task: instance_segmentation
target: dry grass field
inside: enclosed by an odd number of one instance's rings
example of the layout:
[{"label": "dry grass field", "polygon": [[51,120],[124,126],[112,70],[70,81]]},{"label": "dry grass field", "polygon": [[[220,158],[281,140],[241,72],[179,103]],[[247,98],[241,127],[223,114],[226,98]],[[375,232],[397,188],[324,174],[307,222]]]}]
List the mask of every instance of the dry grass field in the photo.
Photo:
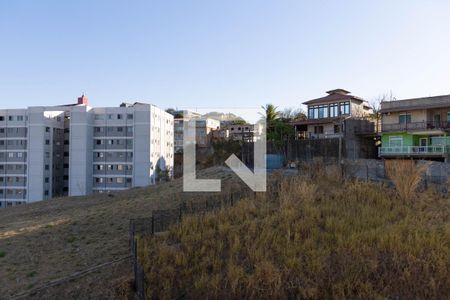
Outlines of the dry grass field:
[{"label": "dry grass field", "polygon": [[[49,282],[102,263],[108,262],[129,255],[128,237],[129,219],[150,216],[153,209],[170,208],[179,201],[182,189],[182,180],[176,180],[151,187],[132,190],[110,194],[100,194],[87,197],[69,197],[0,210],[0,299],[8,299],[27,290],[32,290]],[[65,284],[47,289],[36,294],[34,298],[61,299],[105,299],[126,296],[121,294],[127,292],[127,284],[131,279],[131,262],[124,262],[107,267]],[[232,175],[223,168],[213,168],[199,172],[199,176],[206,178],[223,178],[224,184],[231,182]]]},{"label": "dry grass field", "polygon": [[415,168],[413,162],[392,162],[388,173],[395,179],[396,190],[379,184],[342,180],[337,172],[318,170],[311,176],[282,177],[277,194],[260,194],[254,199],[243,200],[233,207],[204,215],[187,217],[165,234],[141,239],[139,253],[149,285],[146,291],[147,298],[175,299],[181,297],[192,299],[243,299],[448,299],[450,295],[450,199],[443,197],[431,189],[420,193],[416,193],[417,179],[421,171]]},{"label": "dry grass field", "polygon": [[[331,298],[447,298],[450,294],[450,199],[442,197],[432,189],[420,193],[416,192],[418,171],[406,163],[391,166],[389,173],[394,179],[395,190],[380,184],[355,182],[341,179],[335,168],[325,169],[320,166],[311,167],[308,175],[285,177],[275,173],[269,183],[272,193],[258,194],[255,199],[241,201],[233,207],[200,216],[185,217],[182,223],[173,226],[169,232],[140,240],[139,254],[150,283],[147,295],[163,298],[176,298],[184,295],[190,298],[303,298],[308,299]],[[150,216],[153,209],[173,208],[186,194],[182,194],[182,180],[177,180],[152,187],[86,197],[63,198],[0,210],[0,299],[9,299],[55,280],[106,262],[129,256],[128,233],[130,218]],[[73,280],[23,297],[34,299],[135,299],[131,289],[132,273],[130,260],[124,260]],[[240,182],[228,169],[216,167],[198,172],[201,178],[222,178],[226,190],[232,189]],[[189,193],[189,197],[199,198],[205,196]]]}]

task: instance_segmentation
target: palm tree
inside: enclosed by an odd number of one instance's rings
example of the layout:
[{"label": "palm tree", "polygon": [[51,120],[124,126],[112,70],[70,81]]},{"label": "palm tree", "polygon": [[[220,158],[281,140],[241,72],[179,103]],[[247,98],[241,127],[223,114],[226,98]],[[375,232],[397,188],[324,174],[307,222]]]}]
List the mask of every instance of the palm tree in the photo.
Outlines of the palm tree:
[{"label": "palm tree", "polygon": [[265,112],[265,116],[267,124],[269,124],[276,120],[279,116],[278,114],[277,107],[272,104],[267,104],[264,106],[262,106],[262,108]]}]

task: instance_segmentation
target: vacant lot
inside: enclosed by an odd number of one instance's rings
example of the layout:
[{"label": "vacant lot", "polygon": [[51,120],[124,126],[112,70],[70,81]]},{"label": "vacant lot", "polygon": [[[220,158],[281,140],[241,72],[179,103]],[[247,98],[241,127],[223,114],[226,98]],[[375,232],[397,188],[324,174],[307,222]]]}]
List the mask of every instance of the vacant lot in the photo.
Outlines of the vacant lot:
[{"label": "vacant lot", "polygon": [[[109,195],[103,194],[86,197],[63,198],[0,210],[0,299],[7,298],[38,287],[52,280],[65,277],[75,272],[84,270],[90,267],[129,255],[128,238],[129,222],[130,218],[150,216],[153,209],[173,207],[182,197],[182,182],[177,180],[152,187],[120,192]],[[98,299],[115,297],[122,292],[131,276],[131,265],[129,261],[103,268],[82,278],[38,293],[35,298],[65,299],[89,298]],[[214,168],[200,172],[199,176],[207,178],[223,178],[226,185],[232,182],[232,176],[226,169]]]},{"label": "vacant lot", "polygon": [[[149,285],[146,291],[148,298],[172,298],[185,297],[194,299],[209,298],[292,299],[296,298],[305,299],[353,298],[366,299],[390,298],[395,299],[448,299],[450,295],[450,201],[430,189],[420,194],[405,194],[379,184],[354,182],[340,179],[338,173],[317,174],[313,176],[281,178],[277,193],[260,194],[254,199],[239,202],[236,206],[221,211],[200,216],[187,217],[164,235],[141,239],[139,251]],[[403,184],[411,185],[412,180],[396,180],[396,186]],[[415,170],[404,169],[409,172],[395,171],[411,175]]]}]

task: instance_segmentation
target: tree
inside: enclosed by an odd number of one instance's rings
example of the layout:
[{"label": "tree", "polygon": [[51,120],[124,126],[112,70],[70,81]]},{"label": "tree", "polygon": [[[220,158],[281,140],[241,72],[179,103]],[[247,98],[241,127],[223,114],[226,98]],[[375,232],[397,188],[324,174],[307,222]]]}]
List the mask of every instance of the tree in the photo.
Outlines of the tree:
[{"label": "tree", "polygon": [[288,107],[290,108],[285,108],[283,111],[279,112],[280,119],[281,118],[289,121],[302,120],[306,120],[306,113],[300,108],[296,108]]},{"label": "tree", "polygon": [[175,109],[171,108],[167,108],[169,109],[166,109],[166,112],[174,116],[174,118],[183,118],[183,113],[180,113],[178,110],[178,113]]},{"label": "tree", "polygon": [[264,117],[265,115],[267,125],[268,125],[274,121],[279,118],[279,114],[277,110],[277,107],[272,104],[267,104],[264,106],[262,106],[262,110],[263,109],[265,113]]},{"label": "tree", "polygon": [[370,102],[370,107],[371,105],[373,113],[369,115],[369,119],[370,118],[375,121],[376,127],[376,132],[380,132],[381,130],[381,121],[382,117],[381,112],[381,103],[387,101],[395,101],[397,100],[393,95],[392,91],[388,92],[390,93],[385,93],[379,96]]}]

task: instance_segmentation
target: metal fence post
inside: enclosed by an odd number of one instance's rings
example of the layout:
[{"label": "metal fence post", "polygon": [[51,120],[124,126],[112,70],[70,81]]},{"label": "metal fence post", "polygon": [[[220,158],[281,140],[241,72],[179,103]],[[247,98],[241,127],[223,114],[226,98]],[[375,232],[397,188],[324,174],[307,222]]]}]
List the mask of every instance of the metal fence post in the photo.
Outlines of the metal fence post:
[{"label": "metal fence post", "polygon": [[151,234],[154,235],[154,217],[152,214],[151,221]]},{"label": "metal fence post", "polygon": [[366,166],[366,182],[369,182],[369,167],[367,163]]}]

